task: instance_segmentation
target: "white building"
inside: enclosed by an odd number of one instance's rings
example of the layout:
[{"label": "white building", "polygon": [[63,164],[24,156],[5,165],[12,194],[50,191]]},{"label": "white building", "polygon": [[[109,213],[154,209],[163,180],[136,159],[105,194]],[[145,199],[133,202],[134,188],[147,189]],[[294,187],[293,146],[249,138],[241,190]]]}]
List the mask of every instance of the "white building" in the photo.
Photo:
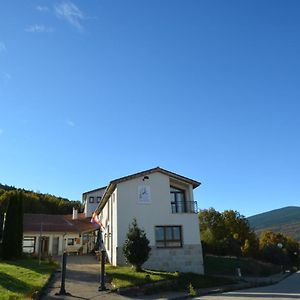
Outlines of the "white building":
[{"label": "white building", "polygon": [[[158,270],[203,273],[203,259],[199,228],[197,203],[194,199],[193,190],[199,186],[199,182],[158,167],[111,181],[107,187],[90,191],[83,194],[83,199],[85,203],[85,211],[90,212],[94,209],[99,215],[101,221],[105,228],[103,232],[103,238],[109,260],[112,265],[122,265],[126,263],[122,251],[122,247],[124,243],[128,229],[134,218],[137,220],[138,226],[144,230],[150,242],[151,250],[150,257],[143,267]],[[99,202],[96,208],[95,200],[98,196]]]},{"label": "white building", "polygon": [[90,217],[87,218],[84,214],[78,214],[74,208],[73,215],[60,215],[38,214],[24,214],[23,227],[23,252],[28,253],[37,254],[41,253],[43,257],[60,255],[65,251],[68,253],[81,253],[83,254],[91,252],[94,248],[98,230],[99,230],[99,225],[90,223]]},{"label": "white building", "polygon": [[84,207],[84,215],[87,217],[91,217],[94,211],[96,210],[100,203],[103,195],[106,189],[106,185],[105,187],[100,188],[89,191],[82,194],[82,200]]}]

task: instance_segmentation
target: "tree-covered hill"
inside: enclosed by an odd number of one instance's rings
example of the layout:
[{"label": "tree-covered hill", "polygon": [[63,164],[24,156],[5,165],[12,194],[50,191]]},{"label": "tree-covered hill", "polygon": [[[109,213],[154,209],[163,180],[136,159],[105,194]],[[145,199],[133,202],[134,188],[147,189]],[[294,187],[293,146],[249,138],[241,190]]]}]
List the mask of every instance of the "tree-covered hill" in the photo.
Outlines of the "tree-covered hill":
[{"label": "tree-covered hill", "polygon": [[65,198],[55,196],[50,194],[46,194],[34,192],[29,190],[21,189],[11,186],[0,184],[0,214],[3,214],[6,205],[5,200],[5,193],[10,191],[19,190],[24,193],[24,201],[23,203],[24,213],[33,213],[56,214],[71,214],[73,207],[77,208],[80,211],[82,211],[82,206],[80,201],[71,201]]},{"label": "tree-covered hill", "polygon": [[300,241],[300,207],[292,206],[286,207],[266,212],[249,217],[248,218],[250,225],[255,231],[258,234],[266,230],[270,230],[274,232],[280,232],[284,234],[292,237],[298,241]]},{"label": "tree-covered hill", "polygon": [[22,191],[23,195],[22,194],[23,213],[44,214],[71,214],[74,206],[80,213],[82,210],[82,204],[78,201],[69,201],[68,199],[48,194],[44,194],[35,192],[6,185],[0,184],[0,240],[2,240],[2,235],[3,233],[1,229],[3,228],[4,213],[7,211],[10,195],[12,193],[15,191]]}]

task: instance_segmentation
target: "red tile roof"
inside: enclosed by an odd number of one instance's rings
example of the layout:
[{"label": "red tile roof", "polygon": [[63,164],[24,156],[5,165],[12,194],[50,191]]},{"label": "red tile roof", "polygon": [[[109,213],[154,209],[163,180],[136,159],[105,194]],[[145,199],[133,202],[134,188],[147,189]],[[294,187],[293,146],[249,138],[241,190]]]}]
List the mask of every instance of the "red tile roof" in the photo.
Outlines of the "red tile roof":
[{"label": "red tile roof", "polygon": [[81,213],[77,220],[72,220],[72,215],[59,215],[37,214],[24,214],[23,225],[23,232],[40,232],[41,230],[44,232],[63,232],[82,233],[94,231],[99,229],[99,225],[90,222],[90,218],[83,218]]}]

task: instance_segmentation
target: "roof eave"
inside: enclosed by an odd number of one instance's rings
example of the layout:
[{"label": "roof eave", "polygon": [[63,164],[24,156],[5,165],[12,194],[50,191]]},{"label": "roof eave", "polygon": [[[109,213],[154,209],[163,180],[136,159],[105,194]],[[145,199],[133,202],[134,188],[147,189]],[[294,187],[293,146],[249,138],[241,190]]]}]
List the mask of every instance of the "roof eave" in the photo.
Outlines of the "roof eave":
[{"label": "roof eave", "polygon": [[113,183],[113,180],[107,187],[102,197],[101,201],[95,211],[97,213],[99,213],[103,208],[108,200],[110,196],[114,190],[116,186],[116,183]]},{"label": "roof eave", "polygon": [[91,190],[87,191],[82,194],[83,196],[89,193],[99,191],[97,190],[102,190],[107,188],[107,186],[103,186],[105,187],[98,188]]}]

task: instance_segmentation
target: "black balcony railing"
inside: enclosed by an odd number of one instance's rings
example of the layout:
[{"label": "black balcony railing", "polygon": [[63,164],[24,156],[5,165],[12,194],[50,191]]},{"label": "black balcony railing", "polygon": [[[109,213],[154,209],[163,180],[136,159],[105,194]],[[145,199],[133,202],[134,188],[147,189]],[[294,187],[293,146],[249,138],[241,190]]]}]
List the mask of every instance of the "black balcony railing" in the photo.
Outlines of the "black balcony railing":
[{"label": "black balcony railing", "polygon": [[171,202],[172,213],[198,213],[198,209],[197,202],[195,201],[177,201],[175,202]]}]

